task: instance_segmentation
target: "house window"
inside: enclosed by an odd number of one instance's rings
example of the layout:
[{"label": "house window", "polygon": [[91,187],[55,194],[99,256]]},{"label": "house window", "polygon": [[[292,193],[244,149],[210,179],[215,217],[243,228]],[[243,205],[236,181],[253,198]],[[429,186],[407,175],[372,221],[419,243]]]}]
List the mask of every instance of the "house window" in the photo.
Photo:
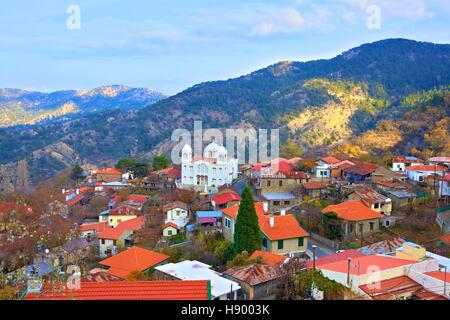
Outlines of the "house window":
[{"label": "house window", "polygon": [[283,181],[281,179],[279,182],[279,186],[281,187],[283,183]]},{"label": "house window", "polygon": [[105,239],[101,239],[101,244],[104,245],[105,243]]},{"label": "house window", "polygon": [[270,187],[271,185],[271,180],[267,180],[267,187]]},{"label": "house window", "polygon": [[374,229],[374,222],[370,222],[370,231],[373,231]]},{"label": "house window", "polygon": [[225,218],[225,225],[227,228],[231,228],[231,220],[227,218]]},{"label": "house window", "polygon": [[171,236],[172,234],[172,230],[168,230],[168,235]]},{"label": "house window", "polygon": [[285,206],[286,205],[290,205],[290,201],[284,201]]},{"label": "house window", "polygon": [[280,205],[280,201],[275,201],[274,200],[273,205],[276,206]]},{"label": "house window", "polygon": [[391,221],[387,220],[385,222],[386,227],[390,226],[390,222]]},{"label": "house window", "polygon": [[378,209],[380,207],[379,203],[375,203],[374,206],[375,209]]},{"label": "house window", "polygon": [[277,246],[278,250],[279,250],[283,249],[284,245],[284,241],[282,240],[278,240]]},{"label": "house window", "polygon": [[265,238],[263,238],[263,247],[266,248],[267,248],[268,242],[267,244],[267,239]]},{"label": "house window", "polygon": [[117,242],[116,240],[113,240],[113,245],[116,246]]},{"label": "house window", "polygon": [[418,181],[421,182],[425,181],[424,180],[424,177],[423,176],[419,176],[419,177]]},{"label": "house window", "polygon": [[304,238],[302,237],[303,238],[298,238],[298,245],[299,247],[303,247],[304,243]]}]

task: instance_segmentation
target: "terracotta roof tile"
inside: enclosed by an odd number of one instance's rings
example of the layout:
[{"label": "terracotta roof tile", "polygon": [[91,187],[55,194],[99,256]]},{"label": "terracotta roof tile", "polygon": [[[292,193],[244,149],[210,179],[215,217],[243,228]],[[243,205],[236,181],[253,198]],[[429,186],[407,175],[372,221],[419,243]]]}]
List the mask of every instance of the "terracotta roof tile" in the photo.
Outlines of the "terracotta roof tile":
[{"label": "terracotta roof tile", "polygon": [[99,262],[99,264],[110,267],[111,268],[107,271],[111,274],[122,278],[126,278],[131,272],[136,271],[144,271],[161,263],[169,259],[170,257],[164,254],[163,254],[138,247],[134,246],[111,257],[106,259]]},{"label": "terracotta roof tile", "polygon": [[270,252],[257,250],[249,257],[250,260],[254,260],[258,258],[261,258],[262,262],[265,264],[273,266],[278,266],[288,259],[288,257]]},{"label": "terracotta roof tile", "polygon": [[338,217],[344,220],[351,221],[359,221],[373,219],[382,218],[384,214],[381,214],[369,208],[360,201],[358,200],[350,200],[348,201],[334,205],[330,205],[323,209],[321,213],[327,213],[332,212],[336,213]]},{"label": "terracotta roof tile", "polygon": [[216,205],[220,205],[225,204],[232,201],[241,201],[241,197],[237,194],[233,192],[227,192],[217,195],[211,197],[211,200],[215,202]]},{"label": "terracotta roof tile", "polygon": [[136,231],[142,228],[143,225],[145,221],[144,215],[136,218],[125,221],[120,223],[114,228],[109,228],[104,231],[100,233],[99,238],[102,239],[108,239],[115,240],[120,239],[120,238],[126,230],[127,231]]},{"label": "terracotta roof tile", "polygon": [[176,280],[166,280],[164,281],[132,281],[92,282],[82,283],[80,290],[72,290],[65,288],[65,285],[58,286],[53,291],[49,285],[44,286],[43,294],[27,294],[25,300],[209,300],[209,281],[199,280],[194,281]]}]

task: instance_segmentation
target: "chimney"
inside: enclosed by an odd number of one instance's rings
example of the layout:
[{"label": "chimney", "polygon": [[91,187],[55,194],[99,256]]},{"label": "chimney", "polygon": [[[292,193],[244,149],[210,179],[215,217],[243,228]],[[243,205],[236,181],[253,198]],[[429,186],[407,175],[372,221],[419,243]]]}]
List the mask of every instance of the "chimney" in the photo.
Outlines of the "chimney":
[{"label": "chimney", "polygon": [[65,194],[66,190],[64,189],[62,189],[62,194]]},{"label": "chimney", "polygon": [[268,202],[263,202],[263,211],[266,212],[268,211]]},{"label": "chimney", "polygon": [[284,216],[286,213],[286,209],[285,208],[281,208],[280,213],[280,215]]},{"label": "chimney", "polygon": [[79,189],[77,187],[76,192],[76,194],[79,195]]},{"label": "chimney", "polygon": [[275,221],[274,223],[274,218],[273,214],[270,214],[269,217],[269,223],[270,227],[274,227]]}]

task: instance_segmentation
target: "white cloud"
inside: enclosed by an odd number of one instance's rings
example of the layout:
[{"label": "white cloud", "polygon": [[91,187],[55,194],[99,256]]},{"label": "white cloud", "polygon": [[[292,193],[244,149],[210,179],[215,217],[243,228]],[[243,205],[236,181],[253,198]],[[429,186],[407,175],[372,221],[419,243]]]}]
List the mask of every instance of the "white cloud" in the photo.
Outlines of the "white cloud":
[{"label": "white cloud", "polygon": [[277,9],[271,8],[261,14],[261,18],[258,20],[263,20],[252,27],[250,34],[253,35],[265,36],[266,35],[280,33],[288,33],[302,30],[305,26],[305,20],[299,11],[293,8],[281,8]]}]

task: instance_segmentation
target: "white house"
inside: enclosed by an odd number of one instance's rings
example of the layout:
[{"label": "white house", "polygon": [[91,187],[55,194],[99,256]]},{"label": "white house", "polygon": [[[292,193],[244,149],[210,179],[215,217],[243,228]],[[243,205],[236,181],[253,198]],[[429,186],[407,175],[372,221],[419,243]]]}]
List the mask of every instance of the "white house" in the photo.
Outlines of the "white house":
[{"label": "white house", "polygon": [[443,166],[439,165],[414,165],[416,166],[411,166],[406,168],[407,177],[411,180],[413,181],[420,182],[424,182],[426,177],[436,174],[437,175],[442,176],[446,173],[447,169]]},{"label": "white house", "polygon": [[214,300],[237,300],[237,293],[241,288],[238,283],[227,279],[223,277],[217,272],[211,269],[211,266],[198,261],[186,260],[178,263],[171,263],[155,267],[155,278],[172,280],[176,279],[185,280],[210,280],[211,284],[211,293]]},{"label": "white house", "polygon": [[236,178],[238,174],[238,160],[234,158],[230,158],[225,147],[219,145],[214,142],[205,147],[204,152],[202,157],[193,157],[191,146],[187,144],[182,148],[181,175],[181,185],[188,187],[193,187],[199,191],[208,190],[208,188],[217,188],[225,184],[231,184],[234,178]]},{"label": "white house", "polygon": [[164,221],[167,225],[167,223],[171,223],[177,225],[179,229],[185,226],[189,221],[189,210],[187,204],[184,203],[180,201],[174,201],[170,203],[163,206],[163,211],[165,215],[165,219]]},{"label": "white house", "polygon": [[333,165],[338,163],[342,161],[332,156],[327,156],[319,159],[316,163],[316,165],[313,170],[314,176],[320,178],[331,178],[331,170]]},{"label": "white house", "polygon": [[412,156],[394,156],[392,162],[392,170],[395,172],[402,172],[406,171],[406,168],[411,166],[424,164],[423,163],[420,159]]}]

